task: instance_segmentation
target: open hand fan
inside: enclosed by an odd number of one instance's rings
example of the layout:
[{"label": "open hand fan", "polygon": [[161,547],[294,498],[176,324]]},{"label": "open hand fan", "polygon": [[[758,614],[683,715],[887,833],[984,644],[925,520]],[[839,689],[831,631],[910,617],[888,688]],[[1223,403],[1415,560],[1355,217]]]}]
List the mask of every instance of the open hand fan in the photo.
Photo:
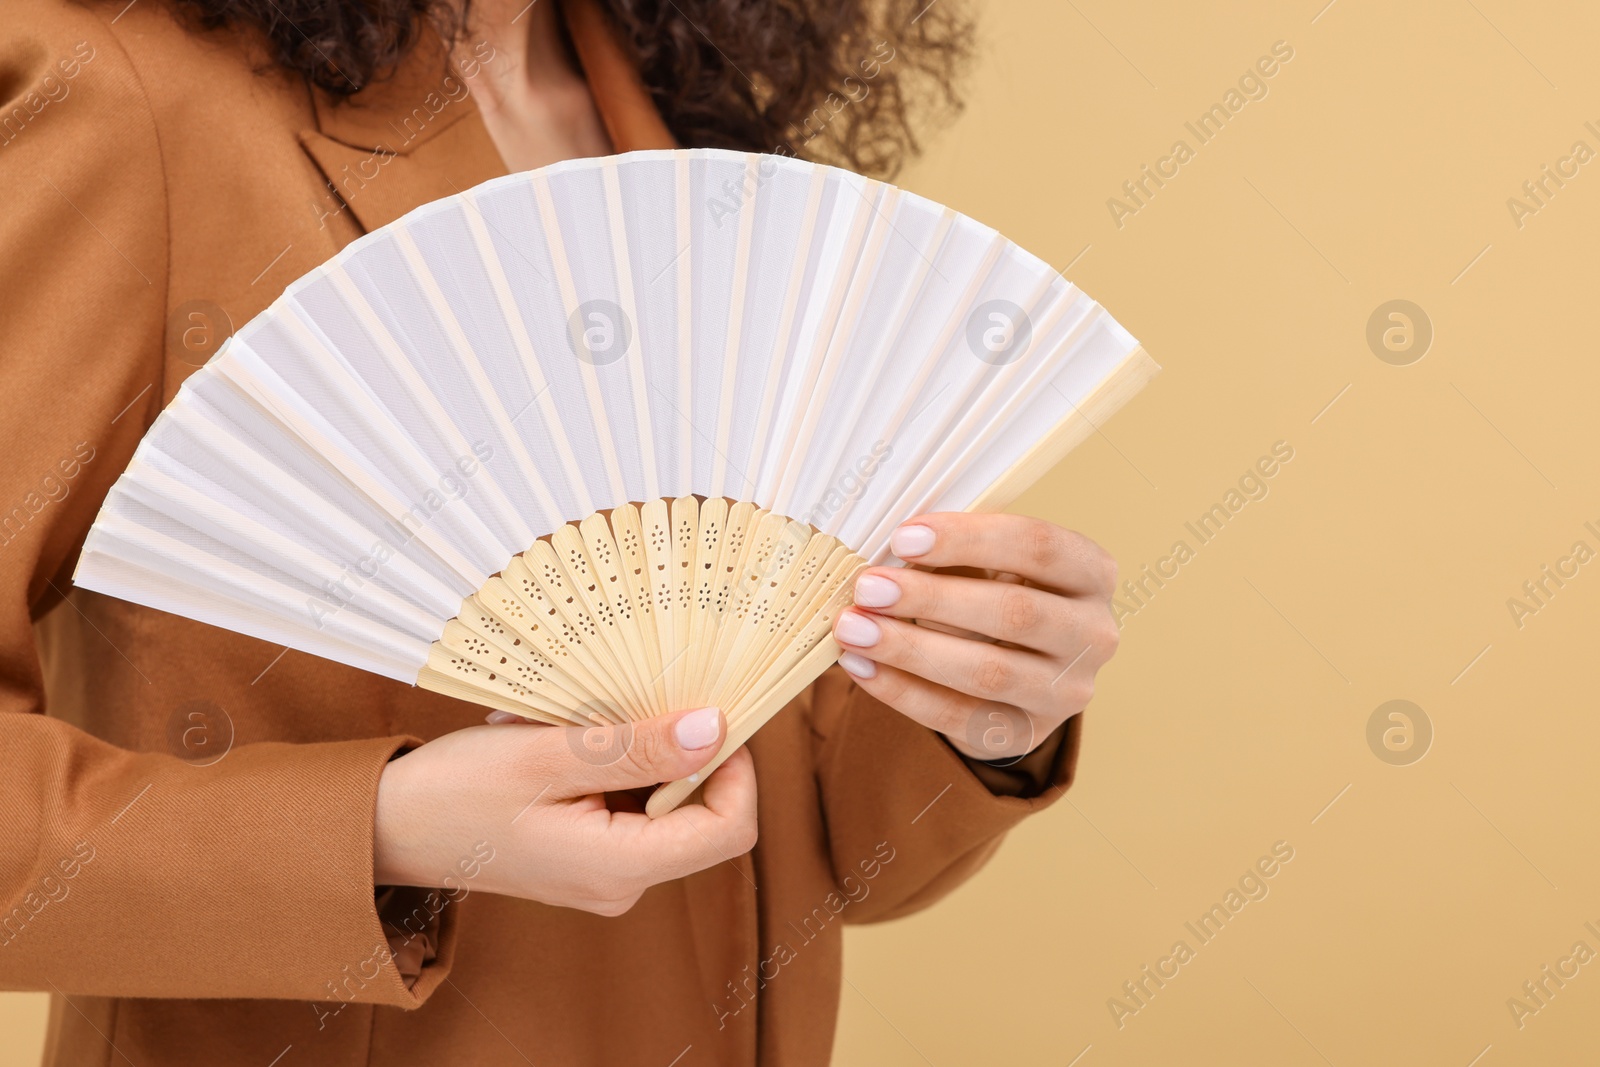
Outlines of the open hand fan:
[{"label": "open hand fan", "polygon": [[[77,584],[543,722],[593,726],[715,704],[730,722],[722,759],[839,656],[829,629],[862,565],[889,562],[888,537],[898,521],[924,511],[1002,508],[1157,371],[1125,329],[1044,263],[975,221],[925,199],[845,171],[775,156],[687,149],[578,160],[503,178],[423,207],[361,239],[297,282],[188,380],[145,437],[97,517],[74,575]],[[694,788],[684,781],[656,790],[650,812],[670,810]]]}]

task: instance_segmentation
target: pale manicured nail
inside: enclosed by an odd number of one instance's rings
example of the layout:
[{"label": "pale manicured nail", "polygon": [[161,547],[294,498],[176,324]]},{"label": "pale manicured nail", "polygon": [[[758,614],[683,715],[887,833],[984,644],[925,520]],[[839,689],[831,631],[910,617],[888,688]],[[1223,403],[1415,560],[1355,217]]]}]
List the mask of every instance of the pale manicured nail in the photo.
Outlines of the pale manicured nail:
[{"label": "pale manicured nail", "polygon": [[682,749],[691,751],[705,748],[715,743],[718,737],[720,712],[717,707],[708,707],[688,713],[678,720],[674,727],[675,739]]},{"label": "pale manicured nail", "polygon": [[881,635],[880,627],[868,618],[856,612],[845,612],[840,617],[835,628],[835,633],[841,643],[861,647],[871,647],[877,643]]},{"label": "pale manicured nail", "polygon": [[856,605],[871,608],[880,608],[892,606],[899,600],[901,593],[898,583],[888,578],[871,574],[863,574],[856,582],[853,598]]},{"label": "pale manicured nail", "polygon": [[922,525],[905,525],[897,528],[891,535],[890,546],[895,555],[902,559],[909,559],[925,554],[933,548],[936,533],[930,528]]},{"label": "pale manicured nail", "polygon": [[489,724],[497,725],[504,724],[515,723],[523,721],[520,717],[508,712],[500,710],[492,711],[492,712],[485,717],[485,721]]},{"label": "pale manicured nail", "polygon": [[842,652],[838,661],[841,667],[849,674],[860,679],[872,679],[876,673],[876,664],[871,660],[852,652]]}]

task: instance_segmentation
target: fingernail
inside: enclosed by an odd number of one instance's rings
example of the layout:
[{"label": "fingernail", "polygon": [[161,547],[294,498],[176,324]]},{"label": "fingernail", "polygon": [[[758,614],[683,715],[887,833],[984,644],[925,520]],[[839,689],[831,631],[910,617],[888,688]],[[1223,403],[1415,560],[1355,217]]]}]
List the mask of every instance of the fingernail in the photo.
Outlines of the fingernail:
[{"label": "fingernail", "polygon": [[520,717],[508,712],[500,710],[494,710],[484,718],[488,724],[498,725],[518,722],[523,721]]},{"label": "fingernail", "polygon": [[716,742],[719,731],[720,710],[715,707],[707,707],[688,713],[678,720],[674,727],[674,735],[677,742],[682,749],[691,751],[705,748]]},{"label": "fingernail", "polygon": [[872,608],[888,607],[896,603],[900,597],[901,591],[898,583],[886,577],[870,574],[863,574],[857,580],[854,590],[854,601],[856,605]]},{"label": "fingernail", "polygon": [[933,548],[936,533],[930,528],[922,525],[905,525],[897,528],[892,534],[890,540],[891,549],[898,558],[908,559],[925,554]]},{"label": "fingernail", "polygon": [[843,612],[836,625],[835,633],[841,643],[861,647],[871,647],[877,643],[881,635],[880,627],[865,616],[855,612]]},{"label": "fingernail", "polygon": [[846,651],[841,654],[838,661],[841,667],[849,674],[860,679],[870,679],[876,676],[876,663],[856,653]]}]

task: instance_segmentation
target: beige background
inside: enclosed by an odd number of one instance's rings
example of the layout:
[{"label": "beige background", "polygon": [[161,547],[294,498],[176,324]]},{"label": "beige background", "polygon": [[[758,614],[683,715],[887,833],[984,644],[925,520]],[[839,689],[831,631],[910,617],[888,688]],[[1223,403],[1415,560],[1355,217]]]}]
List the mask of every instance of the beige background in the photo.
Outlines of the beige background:
[{"label": "beige background", "polygon": [[[1600,962],[1588,964],[1518,1029],[1505,1003],[1581,940],[1600,951],[1600,866],[1591,829],[1600,800],[1591,644],[1600,616],[1600,561],[1587,564],[1518,629],[1505,602],[1582,540],[1600,552],[1600,482],[1595,465],[1593,325],[1600,162],[1588,164],[1518,229],[1505,202],[1581,139],[1600,151],[1600,80],[1591,57],[1600,15],[1585,6],[1473,0],[1122,5],[1103,0],[995,0],[984,6],[983,51],[967,114],[903,183],[985,220],[1063,268],[1142,339],[1166,373],[1018,506],[1088,532],[1113,551],[1131,578],[1186,539],[1196,554],[1131,617],[1089,717],[1079,783],[1064,803],[1020,830],[982,876],[929,914],[848,935],[839,1067],[993,1064],[1555,1065],[1579,1063],[1600,1034]],[[1381,363],[1365,341],[1369,316],[1392,298],[1419,304],[1434,326],[1432,349],[1408,367]],[[1381,761],[1367,743],[1368,717],[1391,698],[1418,704],[1435,732],[1424,759],[1401,767]],[[1295,54],[1208,145],[1185,129],[1281,39]],[[1205,546],[1185,530],[1280,440],[1295,457]],[[1206,946],[1185,930],[1280,840],[1295,856]],[[1196,155],[1119,229],[1105,202],[1182,137]],[[43,998],[0,996],[0,1065],[36,1063]],[[1196,955],[1119,1029],[1106,1002],[1182,938]]]}]

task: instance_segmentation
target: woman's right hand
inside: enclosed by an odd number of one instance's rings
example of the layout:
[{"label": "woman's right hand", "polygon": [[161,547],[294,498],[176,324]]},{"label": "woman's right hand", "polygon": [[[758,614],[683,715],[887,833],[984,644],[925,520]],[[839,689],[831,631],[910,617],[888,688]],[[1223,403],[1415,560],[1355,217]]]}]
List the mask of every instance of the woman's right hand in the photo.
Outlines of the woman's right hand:
[{"label": "woman's right hand", "polygon": [[741,748],[706,780],[702,804],[686,804],[660,818],[608,809],[604,794],[654,785],[695,774],[719,750],[726,728],[721,712],[709,707],[624,726],[585,728],[515,724],[469,727],[438,738],[386,764],[379,784],[374,841],[374,884],[467,887],[610,916],[623,914],[651,885],[685,876],[751,850],[757,837],[755,772],[749,753]]}]

